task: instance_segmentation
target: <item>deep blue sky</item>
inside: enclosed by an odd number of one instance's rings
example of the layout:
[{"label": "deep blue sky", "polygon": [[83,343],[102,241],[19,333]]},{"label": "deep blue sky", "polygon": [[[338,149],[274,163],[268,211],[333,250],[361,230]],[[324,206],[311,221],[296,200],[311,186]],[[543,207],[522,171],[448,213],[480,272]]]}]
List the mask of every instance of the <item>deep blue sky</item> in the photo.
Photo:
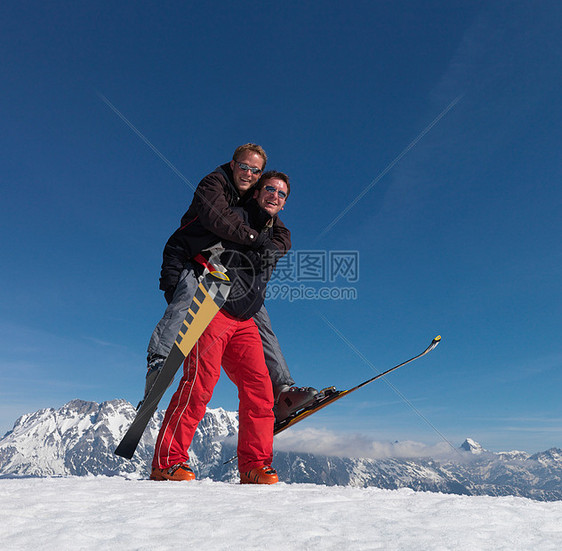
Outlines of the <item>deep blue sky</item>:
[{"label": "deep blue sky", "polygon": [[[349,387],[422,350],[440,332],[444,341],[434,353],[388,378],[393,388],[379,381],[307,421],[307,427],[356,434],[378,441],[411,440],[432,445],[446,439],[456,445],[469,435],[488,448],[537,451],[562,444],[562,346],[561,145],[562,141],[561,3],[420,1],[286,2],[271,6],[255,2],[49,2],[9,2],[0,9],[0,150],[2,270],[0,274],[0,433],[9,429],[18,415],[78,398],[100,401],[121,397],[136,403],[142,393],[147,341],[166,304],[157,286],[162,248],[191,200],[193,186],[217,165],[229,160],[236,145],[250,141],[262,144],[270,156],[269,167],[289,173],[293,191],[282,218],[292,231],[294,251],[358,251],[359,282],[331,281],[324,285],[354,287],[358,300],[271,300],[269,312],[298,385]],[[235,388],[221,380],[211,405],[236,409]],[[372,365],[367,365],[328,325],[332,324]],[[120,112],[136,130],[127,125],[108,104]]]}]

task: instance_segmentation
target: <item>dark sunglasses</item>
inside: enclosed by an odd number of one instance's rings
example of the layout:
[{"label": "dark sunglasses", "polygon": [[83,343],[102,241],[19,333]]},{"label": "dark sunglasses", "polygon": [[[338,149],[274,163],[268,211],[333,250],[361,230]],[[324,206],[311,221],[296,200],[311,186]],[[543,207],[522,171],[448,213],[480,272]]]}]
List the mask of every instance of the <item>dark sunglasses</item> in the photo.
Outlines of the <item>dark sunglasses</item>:
[{"label": "dark sunglasses", "polygon": [[254,175],[260,174],[263,171],[260,169],[255,167],[251,167],[247,164],[236,161],[235,160],[236,163],[242,171],[248,171],[248,170]]},{"label": "dark sunglasses", "polygon": [[287,195],[287,193],[281,190],[279,190],[274,187],[270,185],[265,185],[264,188],[267,192],[272,193],[278,192],[277,193],[280,199],[286,199]]}]

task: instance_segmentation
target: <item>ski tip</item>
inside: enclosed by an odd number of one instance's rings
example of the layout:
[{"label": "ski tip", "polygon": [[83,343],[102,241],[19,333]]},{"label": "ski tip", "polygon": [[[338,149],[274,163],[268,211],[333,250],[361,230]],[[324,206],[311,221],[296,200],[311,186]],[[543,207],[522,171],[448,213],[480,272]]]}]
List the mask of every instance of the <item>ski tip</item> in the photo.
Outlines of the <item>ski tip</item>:
[{"label": "ski tip", "polygon": [[440,342],[441,338],[441,335],[437,335],[433,340],[433,343],[437,343]]},{"label": "ski tip", "polygon": [[222,272],[216,271],[211,271],[210,274],[211,275],[223,281],[230,281],[230,280],[226,274]]}]

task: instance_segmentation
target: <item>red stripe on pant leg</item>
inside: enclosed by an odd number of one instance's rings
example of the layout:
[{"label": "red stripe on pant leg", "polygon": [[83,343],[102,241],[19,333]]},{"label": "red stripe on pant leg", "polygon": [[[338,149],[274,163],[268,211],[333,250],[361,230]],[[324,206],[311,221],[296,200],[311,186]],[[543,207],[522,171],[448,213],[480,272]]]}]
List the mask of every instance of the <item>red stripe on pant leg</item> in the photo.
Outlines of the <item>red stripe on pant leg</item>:
[{"label": "red stripe on pant leg", "polygon": [[[190,399],[196,379],[197,371],[197,357],[196,346],[192,352],[186,359],[184,363],[184,375],[180,381],[178,389],[174,394],[167,409],[158,437],[155,447],[155,453],[153,461],[153,467],[160,468],[166,468],[180,462],[187,461],[188,457],[187,450],[189,446],[183,447],[174,441],[174,430],[170,427],[177,427],[181,420],[181,412],[184,410]],[[196,425],[195,426],[191,432],[195,433]]]},{"label": "red stripe on pant leg", "polygon": [[[170,455],[174,455],[172,449],[174,448],[177,454],[185,450],[186,461],[188,458],[188,450],[198,423],[194,423],[195,419],[191,418],[192,422],[185,422],[189,420],[185,416],[186,411],[190,403],[197,380],[199,362],[198,343],[196,343],[192,352],[189,357],[188,378],[193,382],[187,385],[184,393],[185,399],[179,402],[171,417],[172,420],[166,430],[170,431],[167,438],[168,442],[165,455],[169,463],[170,459]],[[178,427],[182,429],[178,435]],[[184,426],[180,427],[184,420]]]}]

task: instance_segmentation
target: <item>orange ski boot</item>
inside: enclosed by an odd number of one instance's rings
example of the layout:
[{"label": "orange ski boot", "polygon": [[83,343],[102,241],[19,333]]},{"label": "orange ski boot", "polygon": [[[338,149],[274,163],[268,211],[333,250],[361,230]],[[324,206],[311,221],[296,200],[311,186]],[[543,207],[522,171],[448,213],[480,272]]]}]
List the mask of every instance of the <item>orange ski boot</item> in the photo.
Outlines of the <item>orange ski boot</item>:
[{"label": "orange ski boot", "polygon": [[182,481],[188,481],[195,480],[195,475],[187,463],[180,463],[165,469],[153,468],[149,479],[159,481],[163,480]]},{"label": "orange ski boot", "polygon": [[278,476],[276,470],[270,466],[264,465],[264,466],[255,468],[247,472],[240,472],[240,484],[274,484],[278,482]]}]

